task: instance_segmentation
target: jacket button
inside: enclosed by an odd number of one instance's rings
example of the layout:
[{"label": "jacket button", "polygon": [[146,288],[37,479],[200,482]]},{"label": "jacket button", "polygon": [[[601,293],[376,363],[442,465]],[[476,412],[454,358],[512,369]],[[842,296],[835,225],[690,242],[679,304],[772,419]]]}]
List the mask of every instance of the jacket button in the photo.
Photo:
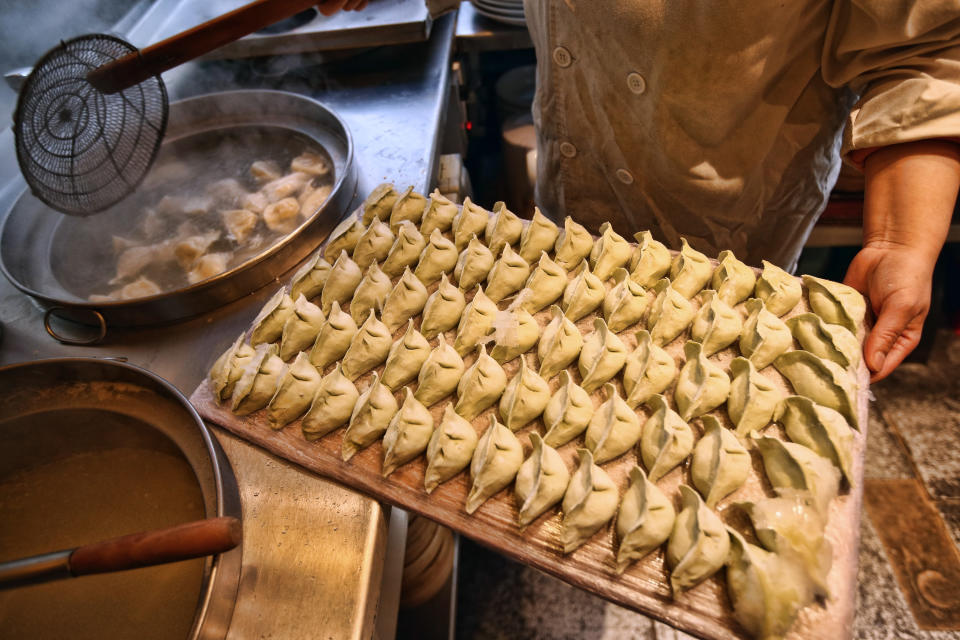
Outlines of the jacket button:
[{"label": "jacket button", "polygon": [[557,46],[553,52],[553,59],[558,66],[565,68],[570,66],[572,62],[572,55],[567,49],[561,46]]},{"label": "jacket button", "polygon": [[633,183],[634,178],[630,172],[622,168],[617,170],[615,174],[618,179],[624,184],[628,185]]},{"label": "jacket button", "polygon": [[561,143],[559,148],[560,152],[564,157],[568,158],[572,158],[576,156],[577,150],[575,146],[571,143],[566,141]]},{"label": "jacket button", "polygon": [[643,77],[639,73],[633,72],[627,75],[627,86],[632,93],[639,95],[644,93],[646,88],[646,83]]}]

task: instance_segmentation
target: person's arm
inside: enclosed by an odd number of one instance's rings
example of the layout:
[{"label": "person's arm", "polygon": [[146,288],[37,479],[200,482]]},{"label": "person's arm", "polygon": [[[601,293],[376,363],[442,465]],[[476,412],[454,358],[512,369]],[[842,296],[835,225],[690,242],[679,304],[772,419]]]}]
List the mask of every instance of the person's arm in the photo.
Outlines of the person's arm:
[{"label": "person's arm", "polygon": [[935,264],[946,238],[960,183],[960,144],[943,140],[923,140],[881,148],[870,153],[864,162],[865,184],[864,207],[864,245],[848,267],[845,282],[867,295],[878,318],[864,345],[864,359],[872,373],[872,381],[878,381],[889,375],[918,344],[923,324],[930,307],[932,277]]},{"label": "person's arm", "polygon": [[368,0],[320,0],[316,6],[317,10],[325,16],[331,16],[341,10],[346,11],[356,10],[357,11],[364,9],[368,5]]}]

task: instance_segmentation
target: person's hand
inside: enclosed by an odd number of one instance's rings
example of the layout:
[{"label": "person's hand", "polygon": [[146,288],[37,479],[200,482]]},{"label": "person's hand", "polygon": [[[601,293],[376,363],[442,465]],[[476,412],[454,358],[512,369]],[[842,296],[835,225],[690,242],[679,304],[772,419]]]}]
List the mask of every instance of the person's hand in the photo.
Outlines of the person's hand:
[{"label": "person's hand", "polygon": [[331,16],[339,11],[358,11],[363,9],[368,5],[368,0],[324,0],[317,3],[316,7],[319,12],[325,16]]}]

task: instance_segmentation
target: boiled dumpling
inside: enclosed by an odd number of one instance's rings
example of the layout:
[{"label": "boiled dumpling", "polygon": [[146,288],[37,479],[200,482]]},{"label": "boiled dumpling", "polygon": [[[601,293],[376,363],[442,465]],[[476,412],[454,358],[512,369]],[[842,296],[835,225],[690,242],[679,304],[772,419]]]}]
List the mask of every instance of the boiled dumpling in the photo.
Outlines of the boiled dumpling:
[{"label": "boiled dumpling", "polygon": [[602,281],[608,280],[613,274],[615,270],[628,264],[633,250],[629,242],[615,232],[609,222],[604,222],[600,227],[600,238],[593,244],[589,257],[591,268],[595,276]]},{"label": "boiled dumpling", "polygon": [[383,220],[388,219],[392,211],[394,205],[400,194],[396,190],[392,183],[383,183],[374,189],[368,196],[361,206],[362,212],[362,222],[366,227],[375,219]]},{"label": "boiled dumpling", "polygon": [[383,477],[388,476],[400,466],[416,458],[427,448],[433,432],[434,423],[430,412],[407,387],[403,404],[391,420],[383,437],[384,458],[383,465]]},{"label": "boiled dumpling", "polygon": [[229,238],[238,244],[244,244],[256,227],[260,219],[257,214],[247,209],[229,209],[220,212],[221,220],[225,229],[227,230]]},{"label": "boiled dumpling", "polygon": [[578,328],[570,320],[565,317],[559,307],[555,305],[551,307],[552,318],[550,322],[544,329],[538,343],[538,355],[540,362],[540,374],[544,379],[548,380],[577,360],[583,345],[583,339]]},{"label": "boiled dumpling", "polygon": [[301,295],[309,299],[313,298],[321,294],[332,267],[320,254],[320,252],[316,252],[307,261],[294,275],[291,282],[291,297],[295,299]]},{"label": "boiled dumpling", "polygon": [[458,251],[454,244],[443,236],[439,230],[434,230],[431,235],[420,257],[414,273],[424,284],[428,286],[439,280],[441,275],[453,271],[458,259]]},{"label": "boiled dumpling", "polygon": [[294,308],[284,325],[281,336],[279,355],[283,360],[288,360],[301,351],[312,346],[326,319],[318,306],[309,301],[301,294],[294,303]]},{"label": "boiled dumpling", "polygon": [[270,204],[265,207],[262,214],[262,218],[267,228],[275,232],[285,234],[292,232],[297,226],[299,221],[298,216],[300,208],[299,203],[296,198],[290,197],[286,197]]},{"label": "boiled dumpling", "polygon": [[422,316],[421,325],[421,331],[426,338],[431,339],[441,333],[456,327],[459,322],[466,305],[464,294],[455,286],[450,283],[445,273],[443,274],[438,289],[428,297]]},{"label": "boiled dumpling", "polygon": [[382,262],[387,256],[395,241],[395,237],[389,226],[378,219],[373,221],[360,238],[352,254],[352,259],[362,269],[366,269],[372,262]]},{"label": "boiled dumpling", "polygon": [[464,362],[453,347],[447,344],[443,335],[440,334],[437,347],[431,351],[423,365],[418,376],[418,386],[415,394],[417,399],[425,405],[429,407],[454,392],[465,370]]},{"label": "boiled dumpling", "polygon": [[384,434],[390,422],[399,409],[398,404],[391,390],[382,383],[378,375],[374,373],[369,387],[360,395],[352,412],[344,437],[341,450],[342,459],[347,462],[360,450],[369,446]]},{"label": "boiled dumpling", "polygon": [[616,523],[617,534],[620,541],[617,556],[617,569],[620,574],[633,562],[643,558],[667,541],[673,528],[676,516],[676,512],[671,502],[657,486],[648,480],[642,469],[635,465],[630,470],[630,483],[621,501]]},{"label": "boiled dumpling", "polygon": [[600,306],[607,294],[604,284],[590,272],[588,264],[584,261],[580,273],[568,283],[563,293],[562,306],[566,315],[570,320],[575,322],[589,314]]},{"label": "boiled dumpling", "polygon": [[371,310],[367,318],[353,338],[341,362],[342,373],[348,379],[353,381],[361,375],[385,362],[393,343],[392,333],[384,323],[377,319],[375,312]]},{"label": "boiled dumpling", "polygon": [[426,450],[427,464],[424,479],[425,490],[429,494],[440,484],[452,478],[468,466],[478,443],[477,433],[469,421],[454,412],[453,404],[447,404],[440,423],[431,436]]},{"label": "boiled dumpling", "polygon": [[774,413],[783,395],[782,391],[770,380],[758,372],[750,361],[742,357],[737,357],[732,360],[729,366],[733,376],[726,408],[738,436],[745,437],[754,431],[763,430],[773,419]]},{"label": "boiled dumpling", "polygon": [[583,388],[576,384],[566,370],[560,370],[560,386],[550,399],[543,413],[543,419],[546,429],[544,440],[549,446],[558,447],[577,437],[588,427],[594,412],[593,404],[589,395]]},{"label": "boiled dumpling", "polygon": [[628,272],[624,268],[619,268],[612,274],[617,284],[612,288],[603,301],[603,310],[604,316],[611,331],[619,332],[639,322],[642,318],[652,299],[642,287],[629,278]]},{"label": "boiled dumpling", "polygon": [[571,271],[590,255],[594,245],[594,240],[590,233],[581,225],[573,221],[571,217],[567,216],[564,221],[564,226],[559,232],[554,246],[555,252],[555,261],[567,271]]},{"label": "boiled dumpling", "polygon": [[458,212],[457,205],[439,192],[439,189],[435,189],[431,195],[424,211],[421,223],[420,232],[424,235],[429,236],[434,229],[444,232],[450,229],[454,219]]},{"label": "boiled dumpling", "polygon": [[342,306],[351,300],[354,292],[363,278],[363,273],[359,265],[355,262],[343,251],[335,262],[328,276],[321,293],[321,308],[324,314],[329,315],[332,304],[336,301]]},{"label": "boiled dumpling", "polygon": [[718,407],[728,399],[730,388],[730,380],[722,368],[712,362],[704,355],[700,344],[689,340],[683,348],[687,361],[680,371],[674,396],[681,417],[688,421],[693,418],[698,417]]},{"label": "boiled dumpling", "polygon": [[397,227],[395,240],[383,262],[382,269],[389,277],[396,277],[401,275],[406,268],[415,266],[426,246],[426,240],[412,223],[404,221]]},{"label": "boiled dumpling", "polygon": [[454,276],[457,280],[459,287],[463,290],[469,290],[481,283],[486,279],[495,262],[492,252],[474,235],[470,240],[467,246],[460,254],[454,270]]},{"label": "boiled dumpling", "polygon": [[402,221],[408,221],[414,224],[419,224],[422,218],[427,202],[426,197],[419,193],[413,191],[413,187],[411,185],[398,197],[391,210],[390,219],[390,229],[395,230]]},{"label": "boiled dumpling", "polygon": [[234,388],[231,411],[236,415],[243,416],[265,407],[273,396],[287,367],[283,360],[278,357],[276,344],[260,344],[255,348],[253,357],[248,362]]},{"label": "boiled dumpling", "polygon": [[637,347],[627,358],[624,369],[623,382],[627,396],[626,401],[628,405],[634,408],[644,403],[654,395],[661,394],[670,386],[677,374],[677,367],[672,357],[662,348],[654,344],[648,331],[642,330],[636,333]]},{"label": "boiled dumpling", "polygon": [[764,368],[770,364],[781,354],[792,346],[793,340],[789,329],[784,322],[775,315],[767,311],[762,301],[754,298],[747,301],[746,306],[749,314],[744,324],[739,343],[740,350],[743,356],[748,358],[758,370]]},{"label": "boiled dumpling", "polygon": [[386,298],[381,313],[382,320],[387,326],[391,333],[403,326],[408,320],[421,312],[425,306],[428,296],[427,290],[422,281],[413,274],[408,267]]},{"label": "boiled dumpling", "polygon": [[431,350],[429,343],[423,335],[414,327],[413,320],[409,319],[406,331],[401,339],[394,342],[387,357],[381,380],[384,385],[395,391],[405,384],[416,379]]},{"label": "boiled dumpling", "polygon": [[498,302],[521,289],[526,281],[530,274],[530,265],[508,245],[505,245],[499,258],[494,264],[487,277],[486,295],[494,302]]},{"label": "boiled dumpling", "polygon": [[366,230],[365,224],[358,218],[351,216],[335,228],[330,235],[330,239],[323,250],[323,257],[328,261],[332,260],[335,261],[342,251],[346,251],[350,255],[356,246],[360,238]]},{"label": "boiled dumpling", "polygon": [[866,304],[862,295],[854,289],[846,285],[805,275],[801,278],[808,291],[808,297],[811,309],[827,323],[841,325],[856,334],[863,322],[866,311]]},{"label": "boiled dumpling", "polygon": [[647,403],[653,412],[644,424],[641,439],[641,458],[647,470],[650,481],[655,482],[672,469],[684,461],[692,451],[694,443],[694,434],[689,425],[675,412],[668,407],[665,399],[660,395],[654,395]]},{"label": "boiled dumpling", "polygon": [[473,419],[489,407],[497,403],[507,386],[507,378],[502,366],[486,353],[485,347],[481,344],[476,361],[466,371],[457,386],[457,392],[458,398],[455,409],[458,414],[469,420]]},{"label": "boiled dumpling", "polygon": [[494,255],[499,254],[506,245],[513,245],[519,242],[523,228],[522,221],[515,214],[508,210],[503,202],[498,202],[493,206],[494,216],[488,222],[485,231],[485,242]]},{"label": "boiled dumpling", "polygon": [[330,373],[323,377],[310,406],[302,421],[301,426],[305,439],[311,441],[319,439],[348,422],[360,395],[353,382],[343,375],[339,363]]},{"label": "boiled dumpling", "polygon": [[643,231],[634,235],[638,243],[631,257],[630,264],[631,280],[646,288],[652,287],[669,273],[672,263],[672,257],[666,246],[654,239],[649,231]]},{"label": "boiled dumpling", "polygon": [[532,449],[530,456],[523,462],[517,474],[515,484],[515,492],[519,509],[518,523],[522,530],[538,517],[562,500],[570,479],[570,474],[563,460],[557,451],[544,443],[540,436],[534,432],[530,434]]},{"label": "boiled dumpling", "polygon": [[595,331],[586,338],[578,360],[578,368],[582,379],[581,386],[588,392],[592,392],[620,372],[626,362],[627,348],[619,337],[608,329],[602,318],[594,318],[594,325]]},{"label": "boiled dumpling", "polygon": [[482,287],[478,286],[477,291],[470,303],[466,305],[457,328],[454,347],[459,354],[465,355],[494,331],[494,324],[499,312],[497,307],[484,293]]},{"label": "boiled dumpling", "polygon": [[714,269],[712,264],[707,256],[695,250],[690,246],[685,238],[681,238],[682,247],[680,252],[674,259],[671,265],[670,278],[672,287],[686,298],[691,299],[710,282]]},{"label": "boiled dumpling", "polygon": [[562,296],[568,283],[567,272],[557,264],[544,252],[541,255],[536,268],[532,271],[518,297],[520,307],[532,313],[536,313],[557,300]]},{"label": "boiled dumpling", "polygon": [[570,553],[587,541],[601,528],[609,522],[616,512],[619,497],[616,485],[605,471],[594,463],[591,453],[585,449],[578,449],[579,465],[571,477],[562,502],[563,516],[561,534],[564,554]]},{"label": "boiled dumpling", "polygon": [[691,302],[672,287],[669,280],[663,278],[655,285],[654,290],[657,295],[650,307],[647,322],[654,343],[661,346],[668,344],[680,335],[692,322],[696,314],[695,310]]},{"label": "boiled dumpling", "polygon": [[460,211],[454,218],[452,226],[454,237],[454,241],[458,249],[462,249],[467,246],[472,236],[479,236],[484,233],[492,213],[475,204],[468,196],[464,201]]},{"label": "boiled dumpling", "polygon": [[791,311],[800,300],[802,293],[802,288],[799,281],[781,268],[767,261],[763,261],[763,270],[756,283],[755,293],[757,298],[763,301],[768,311],[779,317]]},{"label": "boiled dumpling", "polygon": [[826,516],[829,503],[838,494],[840,472],[830,461],[803,445],[779,440],[771,437],[759,437],[754,440],[762,457],[766,475],[774,489],[790,489],[810,492],[820,513]]},{"label": "boiled dumpling", "polygon": [[782,400],[776,411],[775,420],[784,425],[787,436],[792,441],[805,446],[832,462],[842,473],[852,487],[855,483],[853,472],[853,432],[842,415],[833,409],[819,405],[808,398],[800,396],[789,396]]},{"label": "boiled dumpling", "polygon": [[542,252],[548,252],[554,248],[560,230],[554,222],[542,214],[538,207],[534,207],[534,214],[529,224],[525,226],[521,234],[519,253],[530,264],[539,257]]},{"label": "boiled dumpling", "polygon": [[209,376],[213,394],[218,402],[223,402],[232,395],[235,384],[239,381],[244,368],[251,360],[255,353],[254,348],[244,342],[244,335],[240,335],[235,341],[216,361],[210,371]]},{"label": "boiled dumpling", "polygon": [[291,170],[297,172],[297,171],[307,173],[314,176],[325,176],[329,174],[332,166],[325,156],[319,154],[308,152],[304,152],[293,159],[290,166]]},{"label": "boiled dumpling", "polygon": [[698,584],[718,571],[726,560],[730,545],[729,537],[722,521],[713,511],[708,508],[697,493],[686,485],[680,485],[682,511],[677,515],[667,548],[666,556],[667,564],[672,568],[670,581],[674,596]]},{"label": "boiled dumpling", "polygon": [[466,513],[471,514],[490,497],[506,487],[513,481],[523,462],[523,447],[511,430],[498,423],[495,417],[491,416],[489,426],[481,437],[474,452],[470,467],[470,474],[472,478],[472,485],[465,504]]},{"label": "boiled dumpling", "polygon": [[861,358],[861,347],[858,339],[847,329],[841,325],[825,323],[818,315],[811,313],[805,313],[789,318],[786,322],[794,337],[804,350],[808,351],[819,357],[830,360],[849,370],[856,369],[859,365]]},{"label": "boiled dumpling", "polygon": [[719,501],[744,485],[751,467],[751,459],[748,452],[732,432],[722,427],[719,421],[713,416],[707,415],[702,418],[704,433],[693,449],[690,471],[693,484],[703,497],[708,507],[714,508]]},{"label": "boiled dumpling", "polygon": [[490,353],[493,358],[501,363],[505,363],[527,352],[536,344],[540,334],[540,328],[533,316],[521,309],[514,309],[498,314],[494,323],[493,346]]},{"label": "boiled dumpling", "polygon": [[367,269],[363,279],[357,287],[350,304],[350,313],[355,322],[361,323],[365,320],[371,311],[381,309],[386,299],[393,287],[390,277],[382,271],[378,263],[374,262]]},{"label": "boiled dumpling", "polygon": [[719,298],[728,305],[732,307],[749,297],[754,291],[756,283],[756,276],[753,270],[735,257],[732,251],[726,250],[720,252],[718,259],[719,263],[712,276],[712,288],[716,291]]},{"label": "boiled dumpling", "polygon": [[512,431],[516,431],[541,415],[550,398],[550,391],[546,381],[533,370],[527,366],[525,357],[521,356],[521,365],[517,372],[507,385],[500,400],[499,407],[500,416],[504,424]]},{"label": "boiled dumpling", "polygon": [[809,352],[800,350],[784,353],[775,360],[774,364],[778,371],[788,379],[796,393],[809,398],[821,405],[834,409],[844,416],[852,427],[859,429],[856,383],[849,373],[833,362],[819,358]]},{"label": "boiled dumpling", "polygon": [[705,355],[710,356],[736,341],[740,337],[742,330],[742,320],[741,315],[720,299],[719,295],[714,290],[704,290],[701,294],[702,305],[696,315],[691,325],[691,339],[702,344]]},{"label": "boiled dumpling", "polygon": [[615,458],[632,449],[641,437],[642,425],[638,416],[620,397],[613,384],[608,383],[603,386],[608,399],[597,410],[591,420],[585,435],[585,446],[593,455],[596,462],[601,464]]},{"label": "boiled dumpling", "polygon": [[253,327],[250,337],[250,344],[255,347],[260,344],[274,342],[281,338],[284,325],[294,311],[294,300],[281,288],[275,295],[270,298],[253,321]]},{"label": "boiled dumpling", "polygon": [[331,309],[317,335],[310,353],[310,362],[320,369],[340,359],[346,352],[358,328],[351,316],[341,310],[338,303],[334,302]]}]

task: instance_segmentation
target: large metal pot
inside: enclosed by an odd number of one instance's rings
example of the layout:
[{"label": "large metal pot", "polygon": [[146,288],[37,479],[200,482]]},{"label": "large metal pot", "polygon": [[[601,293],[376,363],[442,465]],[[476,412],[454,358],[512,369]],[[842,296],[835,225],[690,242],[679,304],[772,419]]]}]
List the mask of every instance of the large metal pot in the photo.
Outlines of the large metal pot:
[{"label": "large metal pot", "polygon": [[[0,367],[0,561],[205,517],[241,515],[239,492],[227,458],[189,402],[169,383],[138,367],[104,359],[62,358]],[[0,613],[6,638],[49,637],[94,638],[111,637],[217,639],[226,637],[238,588],[242,549],[238,548],[211,558],[30,586],[0,593]]]}]

